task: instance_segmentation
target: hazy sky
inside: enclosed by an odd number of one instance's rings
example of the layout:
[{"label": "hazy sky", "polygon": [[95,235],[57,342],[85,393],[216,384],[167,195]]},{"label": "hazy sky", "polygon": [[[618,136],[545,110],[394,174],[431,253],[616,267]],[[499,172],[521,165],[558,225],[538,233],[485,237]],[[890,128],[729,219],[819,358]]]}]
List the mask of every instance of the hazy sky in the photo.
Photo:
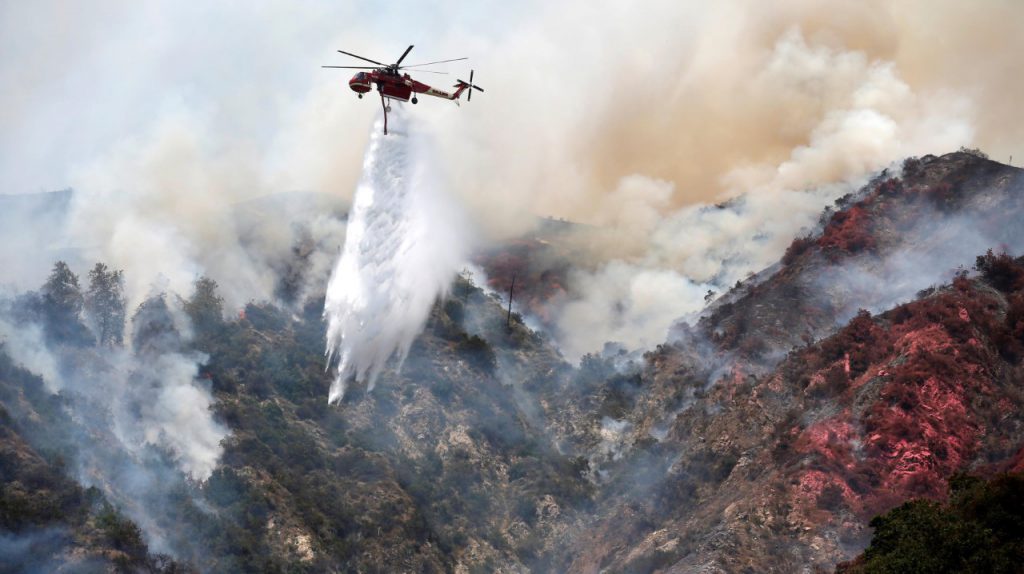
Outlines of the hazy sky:
[{"label": "hazy sky", "polygon": [[[675,205],[721,193],[721,178],[742,165],[778,165],[804,144],[834,108],[849,107],[845,97],[859,86],[857,79],[841,78],[844,54],[863,58],[862,68],[887,63],[923,109],[932,99],[961,99],[942,113],[959,114],[971,122],[970,140],[1000,158],[1012,154],[1024,130],[1014,116],[1022,91],[1018,65],[1024,34],[1024,3],[1005,0],[970,2],[904,0],[850,3],[790,0],[781,3],[668,1],[631,2],[270,2],[4,2],[0,8],[0,193],[46,190],[77,184],[77,174],[151,138],[171,121],[203,127],[203,158],[242,157],[261,187],[351,193],[367,131],[376,111],[373,101],[357,101],[346,87],[347,72],[319,69],[320,64],[358,63],[332,51],[341,48],[390,62],[410,43],[418,45],[409,59],[421,61],[469,55],[488,94],[456,114],[451,103],[430,101],[416,109],[445,136],[465,139],[468,146],[446,145],[458,182],[512,193],[494,180],[513,183],[527,202],[498,199],[500,204],[565,215],[593,216],[588,204],[634,172],[676,183]],[[780,39],[795,29],[801,36],[807,61],[831,50],[833,62],[782,62],[802,72],[771,74]],[[422,80],[447,84],[469,68],[464,62],[448,65],[453,77],[423,75]],[[892,112],[899,123],[910,111]],[[557,189],[534,190],[549,182]]]},{"label": "hazy sky", "polygon": [[[479,35],[479,42],[498,41],[523,16],[502,8],[510,3],[470,2],[463,4],[412,2],[290,2],[273,0],[252,2],[3,2],[0,7],[0,115],[4,129],[0,135],[0,194],[57,189],[75,183],[75,172],[110,156],[123,144],[138,144],[169,118],[194,120],[208,130],[207,153],[213,156],[229,148],[256,156],[269,177],[278,163],[295,161],[294,155],[318,156],[348,168],[359,165],[361,147],[377,110],[373,100],[358,102],[347,87],[348,71],[320,69],[320,64],[361,64],[334,51],[340,48],[390,63],[410,44],[418,44],[409,60],[425,61],[472,55],[472,43],[452,42],[450,37]],[[309,187],[325,159],[307,159],[312,165],[281,168],[288,174],[268,183],[286,188]],[[293,132],[318,121],[331,126],[331,141]],[[423,75],[425,80],[450,84],[454,77]],[[466,65],[438,68],[467,73]],[[280,148],[318,146],[301,152]],[[497,64],[481,76],[497,74]]]}]

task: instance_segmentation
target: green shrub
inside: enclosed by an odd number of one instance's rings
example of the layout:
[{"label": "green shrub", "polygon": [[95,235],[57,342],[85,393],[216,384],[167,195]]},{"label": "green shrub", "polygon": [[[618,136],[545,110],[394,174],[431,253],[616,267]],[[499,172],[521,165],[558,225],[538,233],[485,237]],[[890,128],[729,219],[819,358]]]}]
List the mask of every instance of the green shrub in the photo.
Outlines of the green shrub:
[{"label": "green shrub", "polygon": [[464,339],[457,344],[457,352],[464,357],[467,362],[474,368],[488,374],[493,374],[497,367],[497,361],[496,356],[493,350],[486,340],[476,335]]},{"label": "green shrub", "polygon": [[950,479],[950,500],[945,504],[927,500],[913,500],[875,518],[869,523],[875,530],[870,546],[853,562],[838,565],[837,572],[849,574],[898,573],[1004,573],[1019,572],[1024,560],[1024,473],[1001,475],[989,481],[961,474]]}]

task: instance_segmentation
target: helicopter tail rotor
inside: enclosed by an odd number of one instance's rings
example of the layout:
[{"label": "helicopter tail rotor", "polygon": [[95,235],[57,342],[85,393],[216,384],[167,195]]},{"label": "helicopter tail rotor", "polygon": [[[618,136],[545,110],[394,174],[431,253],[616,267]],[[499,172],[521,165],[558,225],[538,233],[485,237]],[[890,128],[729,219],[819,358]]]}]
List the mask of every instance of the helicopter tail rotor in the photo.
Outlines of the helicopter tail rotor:
[{"label": "helicopter tail rotor", "polygon": [[483,88],[473,84],[474,70],[471,70],[470,81],[466,82],[460,79],[456,81],[459,81],[459,86],[463,87],[469,90],[467,97],[467,101],[471,101],[472,94],[474,89],[483,92]]}]

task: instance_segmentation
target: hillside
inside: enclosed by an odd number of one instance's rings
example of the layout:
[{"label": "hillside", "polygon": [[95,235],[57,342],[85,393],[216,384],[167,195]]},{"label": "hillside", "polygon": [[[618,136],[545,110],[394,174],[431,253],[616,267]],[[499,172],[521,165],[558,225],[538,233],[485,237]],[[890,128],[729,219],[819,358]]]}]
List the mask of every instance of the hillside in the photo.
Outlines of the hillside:
[{"label": "hillside", "polygon": [[[195,337],[189,345],[209,355],[198,376],[213,391],[215,418],[231,429],[219,465],[202,485],[167,474],[175,452],[122,453],[115,439],[82,445],[69,434],[100,432],[86,423],[84,430],[66,418],[106,416],[86,404],[89,397],[69,389],[52,399],[38,379],[15,367],[0,373],[15,432],[3,437],[6,450],[24,449],[22,435],[49,449],[38,464],[59,465],[62,458],[74,459],[70,473],[126,502],[132,487],[116,480],[117,469],[94,469],[98,474],[76,472],[83,457],[106,460],[128,457],[128,468],[152,481],[153,498],[130,504],[127,513],[147,522],[143,531],[160,533],[162,548],[202,571],[420,571],[485,570],[511,564],[548,566],[556,549],[547,541],[571,522],[572,509],[586,504],[594,487],[585,477],[586,460],[558,453],[541,429],[530,424],[530,406],[517,404],[519,390],[507,378],[551,385],[570,369],[544,341],[515,321],[507,331],[501,304],[462,279],[449,300],[435,308],[426,332],[418,339],[401,371],[385,373],[372,393],[356,386],[340,407],[328,407],[324,399],[330,379],[323,358],[322,302],[313,301],[297,316],[269,305],[248,305],[240,318],[225,322],[212,315],[194,314]],[[18,541],[45,528],[73,529],[74,500],[59,499],[53,512],[41,515],[19,502],[18,493],[34,484],[22,478],[36,463],[27,456],[14,457],[3,504],[12,514],[5,526]],[[104,349],[53,344],[58,362],[76,362],[79,368],[103,359]],[[136,332],[135,347],[166,343],[167,336],[177,339],[172,322],[150,319],[142,342]],[[77,538],[47,555],[48,562],[74,564],[73,554],[104,554]],[[203,310],[196,294],[185,307]],[[166,310],[163,296],[148,305]],[[130,572],[141,566],[132,561],[121,565]]]},{"label": "hillside", "polygon": [[[29,549],[45,570],[95,561],[124,571],[493,572],[719,572],[828,570],[866,548],[871,518],[916,497],[945,499],[948,478],[965,469],[983,475],[1024,468],[1024,262],[1013,257],[1024,251],[1021,226],[1024,174],[969,152],[907,160],[899,173],[884,173],[822,215],[819,229],[795,241],[782,260],[719,297],[693,325],[677,324],[670,341],[645,354],[611,346],[570,366],[547,337],[530,329],[516,313],[507,326],[503,301],[460,276],[447,300],[437,304],[401,369],[386,369],[372,391],[353,383],[341,404],[328,407],[321,297],[297,307],[252,302],[237,316],[225,317],[214,283],[199,280],[192,295],[155,294],[136,311],[124,343],[101,343],[80,311],[54,305],[52,287],[4,301],[2,319],[14,326],[0,350],[3,544]],[[482,256],[502,291],[513,274],[526,283],[521,309],[538,316],[557,298],[569,253],[554,230]],[[209,398],[210,421],[166,419],[169,392]],[[30,332],[39,337],[35,355],[16,344]],[[185,374],[181,385],[165,386],[174,373]],[[155,416],[162,425],[133,427]],[[169,436],[173,427],[195,435]]]},{"label": "hillside", "polygon": [[[984,245],[1021,248],[1018,221],[1024,181],[1019,170],[997,164],[969,152],[907,161],[902,178],[884,173],[854,196],[840,199],[835,210],[824,214],[820,231],[795,241],[783,261],[721,297],[694,326],[679,325],[675,341],[648,354],[632,385],[616,392],[627,404],[608,426],[623,428],[621,461],[610,469],[609,493],[590,538],[577,546],[574,571],[585,572],[603,568],[624,571],[793,571],[813,564],[826,569],[865,545],[869,518],[913,496],[944,496],[945,479],[958,470],[990,468],[1013,459],[1022,445],[1019,414],[1021,385],[1014,305],[1019,295],[987,270],[1011,265],[1010,258],[991,255],[976,261]],[[979,280],[964,275],[977,262],[985,272]]]}]

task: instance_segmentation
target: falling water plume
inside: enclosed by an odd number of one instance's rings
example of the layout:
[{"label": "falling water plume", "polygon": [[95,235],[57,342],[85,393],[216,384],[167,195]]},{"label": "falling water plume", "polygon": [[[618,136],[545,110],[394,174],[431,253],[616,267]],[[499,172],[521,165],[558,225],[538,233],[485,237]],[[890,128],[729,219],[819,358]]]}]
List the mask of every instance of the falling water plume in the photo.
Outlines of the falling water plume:
[{"label": "falling water plume", "polygon": [[356,191],[344,246],[330,278],[326,295],[324,316],[328,323],[326,352],[329,366],[337,362],[337,373],[329,392],[329,403],[342,399],[350,377],[366,382],[369,390],[390,358],[396,357],[400,366],[416,336],[420,333],[436,300],[446,294],[452,280],[464,259],[463,219],[457,205],[446,195],[430,158],[430,139],[417,131],[417,126],[397,104],[391,113],[389,135],[383,133],[382,119],[378,119],[364,158],[362,175]]}]

